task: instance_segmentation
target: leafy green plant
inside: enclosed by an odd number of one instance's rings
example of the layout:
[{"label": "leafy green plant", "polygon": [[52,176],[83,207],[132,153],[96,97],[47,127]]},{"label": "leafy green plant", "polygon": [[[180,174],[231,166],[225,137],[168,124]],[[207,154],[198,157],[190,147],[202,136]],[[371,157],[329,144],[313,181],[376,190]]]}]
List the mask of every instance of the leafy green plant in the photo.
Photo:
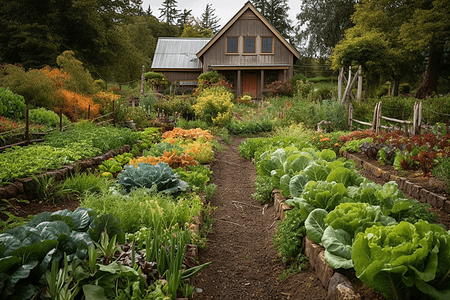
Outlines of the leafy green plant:
[{"label": "leafy green plant", "polygon": [[272,200],[272,193],[274,189],[274,186],[270,177],[271,176],[258,176],[255,180],[255,191],[256,191],[252,196],[254,199],[262,203],[270,203]]},{"label": "leafy green plant", "polygon": [[[60,119],[58,115],[54,112],[50,110],[48,110],[44,108],[35,108],[37,109],[33,109],[29,110],[29,119],[31,123],[44,125],[52,127],[58,127],[60,124]],[[66,126],[70,124],[70,122],[66,116],[62,114],[62,126]]]},{"label": "leafy green plant", "polygon": [[110,263],[110,259],[114,257],[115,253],[120,249],[116,242],[117,236],[118,235],[114,235],[110,240],[107,231],[105,231],[107,230],[103,231],[101,235],[100,241],[99,243],[95,242],[94,243],[101,254],[103,258],[102,262],[104,265],[108,265]]},{"label": "leafy green plant", "polygon": [[155,165],[143,163],[138,163],[137,168],[133,165],[125,166],[123,173],[119,174],[118,179],[118,183],[123,186],[126,192],[129,193],[132,188],[143,187],[150,189],[155,185],[158,192],[163,192],[169,194],[181,191],[186,190],[188,186],[186,182],[182,181],[178,177],[173,171],[167,163],[159,163]]},{"label": "leafy green plant", "polygon": [[8,87],[4,88],[5,87],[0,87],[0,116],[2,116],[16,120],[22,119],[25,115],[25,111],[26,107],[24,98],[20,95],[13,93]]},{"label": "leafy green plant", "polygon": [[239,135],[254,134],[264,132],[268,132],[272,131],[274,126],[274,122],[272,120],[266,119],[262,119],[260,120],[244,121],[240,122],[234,121],[228,123],[226,127],[231,134]]},{"label": "leafy green plant", "polygon": [[435,176],[440,180],[444,182],[446,189],[447,193],[450,193],[450,157],[447,157],[441,156],[437,158],[437,163],[435,168],[433,168],[432,172],[434,176]]},{"label": "leafy green plant", "polygon": [[371,143],[373,142],[373,138],[372,138],[368,137],[370,138],[360,139],[356,139],[346,142],[341,148],[341,150],[349,152],[355,152],[359,153],[361,151],[360,149],[360,145],[364,143],[364,142]]},{"label": "leafy green plant", "polygon": [[374,226],[357,235],[353,245],[352,256],[357,276],[367,285],[382,292],[387,297],[398,299],[403,299],[418,292],[436,299],[446,299],[450,293],[449,284],[450,265],[448,259],[450,252],[450,236],[442,227],[421,220],[414,224],[402,222],[397,225],[387,226]]}]

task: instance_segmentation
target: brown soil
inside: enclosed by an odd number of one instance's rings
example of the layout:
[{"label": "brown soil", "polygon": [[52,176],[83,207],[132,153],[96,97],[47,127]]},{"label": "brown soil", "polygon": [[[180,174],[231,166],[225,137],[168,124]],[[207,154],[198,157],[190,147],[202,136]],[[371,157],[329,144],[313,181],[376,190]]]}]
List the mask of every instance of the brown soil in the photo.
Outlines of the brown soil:
[{"label": "brown soil", "polygon": [[194,299],[323,299],[327,296],[327,292],[311,269],[307,267],[299,273],[280,283],[276,278],[287,268],[278,256],[272,244],[272,238],[276,231],[277,224],[274,206],[265,207],[251,197],[254,192],[255,168],[251,161],[239,156],[238,151],[238,144],[244,140],[236,137],[226,151],[217,153],[216,160],[212,165],[214,181],[218,188],[210,204],[217,208],[211,216],[217,220],[213,225],[213,231],[208,237],[208,249],[200,252],[199,258],[201,263],[212,261],[211,265],[196,276],[195,286],[203,290],[196,294]]}]

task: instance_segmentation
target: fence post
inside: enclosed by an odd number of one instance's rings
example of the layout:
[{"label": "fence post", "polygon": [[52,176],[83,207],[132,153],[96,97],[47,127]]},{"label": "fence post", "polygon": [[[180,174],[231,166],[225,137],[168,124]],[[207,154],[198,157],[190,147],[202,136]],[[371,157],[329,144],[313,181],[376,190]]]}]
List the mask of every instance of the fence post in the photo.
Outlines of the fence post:
[{"label": "fence post", "polygon": [[91,106],[89,104],[88,106],[88,110],[87,119],[90,120],[90,110]]},{"label": "fence post", "polygon": [[358,71],[358,81],[357,96],[357,100],[358,102],[361,101],[362,91],[362,69],[360,64]]},{"label": "fence post", "polygon": [[62,122],[63,124],[62,119],[62,108],[60,108],[59,117],[60,119],[59,130],[62,131]]},{"label": "fence post", "polygon": [[75,118],[75,122],[78,122],[77,107],[77,105],[74,106]]},{"label": "fence post", "polygon": [[113,100],[112,103],[112,124],[115,125],[115,100]]},{"label": "fence post", "polygon": [[142,65],[141,83],[140,94],[142,95],[144,95],[145,91],[145,65]]},{"label": "fence post", "polygon": [[26,145],[28,145],[30,140],[29,139],[29,110],[27,106],[25,113],[25,120],[26,126],[25,135],[26,141]]},{"label": "fence post", "polygon": [[339,101],[341,101],[342,93],[342,84],[343,82],[344,70],[342,66],[339,70],[338,81],[338,97]]},{"label": "fence post", "polygon": [[349,120],[348,124],[351,130],[352,127],[353,119],[353,109],[354,111],[352,103],[350,103],[349,108]]}]

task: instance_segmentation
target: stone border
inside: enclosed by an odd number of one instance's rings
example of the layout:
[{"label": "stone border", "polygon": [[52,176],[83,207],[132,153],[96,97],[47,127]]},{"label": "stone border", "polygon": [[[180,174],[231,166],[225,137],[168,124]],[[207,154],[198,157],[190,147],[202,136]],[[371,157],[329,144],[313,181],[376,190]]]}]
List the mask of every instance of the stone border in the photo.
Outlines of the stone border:
[{"label": "stone border", "polygon": [[[85,171],[90,168],[95,168],[103,162],[117,155],[122,154],[131,150],[131,145],[125,145],[116,150],[111,150],[104,154],[91,158],[86,159],[72,164],[63,166],[60,170],[50,170],[42,174],[41,174],[35,176],[38,180],[44,176],[54,177],[56,181],[60,181],[69,176],[75,174],[75,170]],[[12,198],[31,201],[36,199],[36,190],[38,185],[37,181],[32,178],[21,178],[10,184],[0,187],[0,199],[12,199]]]},{"label": "stone border", "polygon": [[450,199],[444,196],[438,195],[426,189],[407,180],[403,177],[395,176],[386,171],[384,171],[369,162],[354,155],[350,153],[344,151],[341,155],[347,159],[351,159],[360,167],[369,172],[374,176],[382,179],[386,181],[394,181],[398,184],[398,188],[408,195],[417,195],[417,200],[423,203],[429,203],[433,207],[439,209],[443,209],[446,213],[450,213]]},{"label": "stone border", "polygon": [[[322,284],[328,290],[328,295],[325,300],[359,300],[362,298],[359,294],[354,292],[353,284],[343,275],[334,271],[324,259],[324,247],[314,243],[307,237],[305,237],[303,242],[305,254],[309,259],[309,262]],[[276,215],[282,222],[285,217],[286,211],[290,210],[293,208],[285,203],[286,198],[282,196],[279,190],[275,189],[272,194],[273,196]]]}]

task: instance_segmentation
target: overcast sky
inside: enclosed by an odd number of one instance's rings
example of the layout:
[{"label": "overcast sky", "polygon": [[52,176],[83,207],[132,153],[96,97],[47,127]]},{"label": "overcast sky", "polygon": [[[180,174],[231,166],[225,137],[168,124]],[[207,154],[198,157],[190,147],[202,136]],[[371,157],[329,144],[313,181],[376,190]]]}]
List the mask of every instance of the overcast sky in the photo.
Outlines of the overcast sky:
[{"label": "overcast sky", "polygon": [[[191,10],[194,17],[199,18],[204,11],[207,4],[211,4],[213,9],[215,9],[215,13],[218,18],[220,18],[219,24],[223,26],[244,6],[247,1],[231,0],[177,0],[178,5],[178,9],[182,10],[186,9]],[[159,9],[164,0],[143,0],[143,9],[147,11],[148,5],[150,5],[154,16],[159,17],[160,13]],[[290,0],[292,1],[287,1],[288,5],[290,8],[288,12],[290,20],[293,21],[294,26],[296,22],[295,15],[299,13],[301,1]]]}]

